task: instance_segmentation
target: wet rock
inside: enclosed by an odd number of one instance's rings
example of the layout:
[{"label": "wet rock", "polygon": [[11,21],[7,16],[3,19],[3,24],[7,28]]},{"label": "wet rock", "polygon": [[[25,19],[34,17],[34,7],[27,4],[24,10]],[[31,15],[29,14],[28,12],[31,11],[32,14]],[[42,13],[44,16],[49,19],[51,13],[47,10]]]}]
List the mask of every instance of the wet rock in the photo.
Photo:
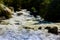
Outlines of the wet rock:
[{"label": "wet rock", "polygon": [[33,28],[27,27],[23,27],[23,28],[28,29],[35,29]]},{"label": "wet rock", "polygon": [[5,17],[4,16],[0,16],[0,20],[5,20]]},{"label": "wet rock", "polygon": [[20,23],[15,23],[15,25],[20,25]]},{"label": "wet rock", "polygon": [[52,28],[48,26],[46,27],[45,28],[45,29],[49,29]]},{"label": "wet rock", "polygon": [[14,8],[10,6],[8,8],[13,12],[14,12]]},{"label": "wet rock", "polygon": [[57,34],[58,34],[58,28],[57,27],[53,27],[52,29],[52,33]]},{"label": "wet rock", "polygon": [[50,28],[52,27],[47,27],[44,29],[48,29],[48,33],[57,34],[58,34],[58,28],[56,27]]},{"label": "wet rock", "polygon": [[11,18],[13,13],[10,9],[3,4],[0,4],[0,16],[3,17],[3,16],[7,19]]},{"label": "wet rock", "polygon": [[24,13],[17,13],[17,16],[19,16],[23,14]]},{"label": "wet rock", "polygon": [[42,27],[37,28],[40,29],[42,29]]}]

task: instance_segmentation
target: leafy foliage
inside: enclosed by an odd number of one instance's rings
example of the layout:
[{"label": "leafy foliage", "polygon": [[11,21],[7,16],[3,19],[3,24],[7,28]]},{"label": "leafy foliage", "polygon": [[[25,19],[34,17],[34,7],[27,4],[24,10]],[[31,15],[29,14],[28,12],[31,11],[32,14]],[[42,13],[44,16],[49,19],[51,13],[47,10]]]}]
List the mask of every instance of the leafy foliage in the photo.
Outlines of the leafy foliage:
[{"label": "leafy foliage", "polygon": [[[19,8],[26,9],[30,11],[32,10],[32,8],[33,6],[35,11],[36,10],[40,16],[44,17],[42,18],[46,17],[46,16],[52,14],[50,15],[54,15],[55,14],[54,18],[57,14],[58,17],[57,13],[59,12],[60,14],[59,8],[60,10],[60,0],[0,0],[0,3],[7,5],[5,6],[10,6],[14,7],[15,12],[17,10],[19,10]],[[48,15],[46,15],[46,14],[47,14]]]}]

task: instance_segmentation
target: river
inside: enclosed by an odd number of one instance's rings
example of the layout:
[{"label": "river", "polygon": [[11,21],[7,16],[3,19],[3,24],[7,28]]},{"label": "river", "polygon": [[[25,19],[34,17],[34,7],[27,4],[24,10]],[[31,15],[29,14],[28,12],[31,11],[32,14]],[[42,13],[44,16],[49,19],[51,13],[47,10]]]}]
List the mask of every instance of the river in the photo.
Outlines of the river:
[{"label": "river", "polygon": [[[0,40],[60,40],[60,35],[56,35],[51,33],[46,32],[49,30],[45,30],[44,27],[49,26],[59,26],[57,25],[56,25],[51,22],[44,21],[44,19],[39,16],[38,15],[36,19],[33,15],[30,15],[30,11],[27,11],[25,8],[24,10],[15,12],[12,16],[14,17],[11,18],[6,20],[2,20],[2,22],[0,24]],[[41,25],[42,29],[40,30],[38,29]],[[24,27],[28,27],[30,29],[25,29]]]}]

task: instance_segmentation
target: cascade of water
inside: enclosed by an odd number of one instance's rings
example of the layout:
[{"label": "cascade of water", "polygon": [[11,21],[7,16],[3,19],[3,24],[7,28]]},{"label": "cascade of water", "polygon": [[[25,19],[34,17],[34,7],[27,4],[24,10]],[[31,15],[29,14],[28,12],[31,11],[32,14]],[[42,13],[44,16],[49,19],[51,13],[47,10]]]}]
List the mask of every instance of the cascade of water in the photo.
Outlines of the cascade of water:
[{"label": "cascade of water", "polygon": [[[43,19],[39,16],[36,17],[38,18],[35,18],[31,15],[29,14],[30,12],[24,9],[24,10],[17,12],[16,11],[13,15],[12,14],[13,18],[7,20],[3,20],[3,21],[0,25],[2,29],[1,28],[1,33],[2,35],[0,35],[0,40],[57,40],[58,39],[59,40],[60,36],[58,35],[50,34],[45,31],[47,30],[39,30],[25,29],[22,27],[26,26],[24,27],[29,27],[33,28],[33,26],[37,27],[38,26],[40,25],[33,25],[33,24],[38,23],[38,19],[39,21],[43,21]],[[5,25],[2,27],[2,26],[4,23]],[[17,16],[17,14],[18,14],[18,15]],[[4,28],[6,29],[3,29]],[[5,30],[5,31],[4,32],[4,30]],[[3,33],[4,34],[2,34],[2,33]]]}]

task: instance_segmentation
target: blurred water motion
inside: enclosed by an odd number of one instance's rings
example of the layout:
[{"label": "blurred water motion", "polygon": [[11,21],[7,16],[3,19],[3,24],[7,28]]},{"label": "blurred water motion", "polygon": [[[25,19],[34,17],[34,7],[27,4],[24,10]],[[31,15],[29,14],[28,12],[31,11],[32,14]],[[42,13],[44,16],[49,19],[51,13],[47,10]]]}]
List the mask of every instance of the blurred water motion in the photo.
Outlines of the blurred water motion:
[{"label": "blurred water motion", "polygon": [[[59,40],[60,39],[60,35],[55,35],[55,34],[48,33],[47,30],[44,30],[44,29],[43,30],[35,30],[35,29],[24,29],[23,27],[29,27],[30,26],[31,28],[34,28],[35,27],[37,28],[39,26],[40,27],[39,25],[40,25],[40,23],[48,23],[41,18],[39,15],[36,19],[36,18],[28,13],[31,13],[28,11],[27,10],[22,10],[22,11],[16,12],[12,15],[14,17],[10,19],[7,20],[2,20],[2,21],[0,25],[1,28],[2,28],[1,31],[2,32],[0,36],[0,40]],[[22,13],[20,16],[17,15],[18,13]],[[6,28],[4,29],[4,28]],[[4,31],[4,30],[6,30]],[[42,26],[42,25],[41,25]],[[45,26],[45,25],[44,25]],[[3,33],[3,34],[2,34]]]}]

